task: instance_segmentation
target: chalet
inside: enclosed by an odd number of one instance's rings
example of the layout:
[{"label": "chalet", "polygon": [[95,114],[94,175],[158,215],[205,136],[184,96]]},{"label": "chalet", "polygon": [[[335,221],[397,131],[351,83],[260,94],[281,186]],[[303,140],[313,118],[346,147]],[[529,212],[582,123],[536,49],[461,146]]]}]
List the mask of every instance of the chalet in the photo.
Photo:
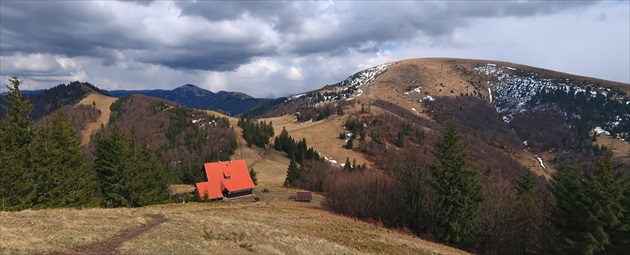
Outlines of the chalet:
[{"label": "chalet", "polygon": [[207,199],[214,200],[214,199],[231,198],[247,195],[251,195],[255,186],[249,174],[246,164],[244,160],[236,160],[232,161],[220,162],[205,163],[202,170],[205,172],[206,178],[206,182],[195,183],[201,199],[205,198],[207,193]]}]

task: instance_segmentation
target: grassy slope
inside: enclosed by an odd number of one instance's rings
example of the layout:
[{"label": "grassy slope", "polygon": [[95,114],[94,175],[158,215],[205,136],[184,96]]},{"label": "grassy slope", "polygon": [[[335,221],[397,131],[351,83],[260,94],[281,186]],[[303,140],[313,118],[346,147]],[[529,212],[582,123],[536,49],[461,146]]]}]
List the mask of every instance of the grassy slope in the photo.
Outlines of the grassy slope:
[{"label": "grassy slope", "polygon": [[117,100],[117,98],[110,97],[97,93],[91,93],[86,97],[79,102],[79,104],[87,105],[91,106],[93,102],[96,103],[96,107],[102,112],[99,118],[96,122],[88,123],[85,129],[80,131],[81,141],[82,146],[90,143],[91,135],[103,125],[107,124],[109,120],[111,112],[110,108],[111,104]]},{"label": "grassy slope", "polygon": [[[0,253],[7,254],[44,253],[62,251],[75,246],[102,240],[124,230],[146,223],[149,219],[147,214],[161,213],[167,218],[166,222],[133,239],[126,241],[119,250],[121,253],[146,254],[246,254],[251,252],[238,246],[250,244],[254,253],[267,254],[350,254],[373,253],[402,254],[466,254],[458,250],[422,240],[409,234],[397,232],[374,225],[334,214],[321,209],[317,204],[307,204],[287,201],[283,195],[276,194],[275,198],[270,196],[257,203],[205,203],[168,204],[140,208],[94,209],[77,210],[73,209],[63,209],[15,212],[1,212],[0,216],[2,220],[0,240]],[[243,236],[234,240],[219,239],[219,234],[232,237]],[[215,235],[215,240],[207,240],[204,230]]]},{"label": "grassy slope", "polygon": [[[282,187],[289,161],[284,154],[270,149],[262,160],[259,156],[261,148],[245,146],[245,141],[239,136],[239,147],[234,158],[242,158],[258,172],[259,185],[255,195],[262,199],[256,203],[250,198],[230,203],[194,203],[158,205],[140,208],[90,209],[56,209],[14,212],[0,212],[0,254],[24,254],[57,252],[81,245],[102,241],[123,231],[147,223],[151,214],[161,214],[168,218],[166,222],[124,243],[120,248],[120,253],[147,254],[246,254],[250,253],[269,254],[370,254],[374,253],[397,254],[466,254],[456,249],[423,240],[411,234],[386,228],[328,212],[320,206],[323,196],[315,193],[313,203],[299,203],[288,200],[288,196],[295,195],[295,190]],[[293,137],[300,139],[305,136],[310,146],[340,158],[349,156],[363,162],[360,155],[341,148],[342,141],[336,138],[345,119],[334,118],[314,123],[296,123],[288,116],[272,119],[278,134],[284,125]],[[211,241],[205,237],[204,229],[215,236]],[[334,153],[328,152],[331,146],[340,149]],[[232,125],[236,126],[237,119],[231,118]],[[262,188],[267,188],[270,193],[261,193]],[[244,248],[250,244],[252,252]],[[218,238],[219,234],[230,238]]]}]

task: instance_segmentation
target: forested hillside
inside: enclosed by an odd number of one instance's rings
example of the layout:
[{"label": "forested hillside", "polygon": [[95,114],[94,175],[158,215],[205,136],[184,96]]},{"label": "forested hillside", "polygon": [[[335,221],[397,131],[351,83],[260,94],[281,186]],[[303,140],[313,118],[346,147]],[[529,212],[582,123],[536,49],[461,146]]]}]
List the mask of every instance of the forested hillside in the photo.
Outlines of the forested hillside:
[{"label": "forested hillside", "polygon": [[[171,183],[186,183],[193,184],[202,179],[200,167],[203,163],[221,160],[229,160],[236,148],[236,133],[231,127],[229,121],[226,117],[221,117],[198,110],[194,110],[165,100],[141,95],[133,95],[120,98],[111,106],[112,112],[110,122],[106,130],[116,125],[125,134],[130,137],[134,132],[140,141],[145,141],[147,145],[156,150],[160,163],[169,170]],[[93,144],[87,146],[88,151],[92,151]]]},{"label": "forested hillside", "polygon": [[[60,84],[51,88],[31,93],[25,94],[24,95],[34,106],[32,111],[29,116],[34,119],[38,119],[64,106],[76,104],[90,92],[102,93],[104,92],[92,84],[85,82],[80,82],[76,81],[68,84]],[[6,95],[2,95],[0,98],[0,106],[7,106]],[[0,118],[3,118],[5,113],[2,111],[0,114]]]}]

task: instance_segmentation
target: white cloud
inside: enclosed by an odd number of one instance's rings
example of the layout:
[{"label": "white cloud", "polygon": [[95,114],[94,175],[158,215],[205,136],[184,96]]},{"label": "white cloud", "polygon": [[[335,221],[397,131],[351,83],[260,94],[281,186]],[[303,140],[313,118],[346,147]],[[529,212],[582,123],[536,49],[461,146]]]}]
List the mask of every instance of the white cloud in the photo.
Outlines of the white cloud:
[{"label": "white cloud", "polygon": [[290,67],[287,73],[287,79],[292,80],[302,80],[304,79],[301,73],[297,67]]}]

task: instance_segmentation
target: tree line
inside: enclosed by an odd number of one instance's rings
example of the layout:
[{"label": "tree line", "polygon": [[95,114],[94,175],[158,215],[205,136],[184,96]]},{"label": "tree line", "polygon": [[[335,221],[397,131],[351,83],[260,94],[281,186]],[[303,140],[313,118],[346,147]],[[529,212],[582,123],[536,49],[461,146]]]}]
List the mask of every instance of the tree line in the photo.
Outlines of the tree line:
[{"label": "tree line", "polygon": [[252,146],[252,144],[262,148],[266,147],[269,142],[270,138],[274,136],[274,131],[272,122],[266,124],[266,121],[262,121],[257,123],[253,120],[249,118],[241,117],[239,120],[237,125],[243,129],[242,137],[246,140],[248,148]]},{"label": "tree line", "polygon": [[8,90],[7,98],[8,106],[4,108],[6,118],[0,119],[0,191],[2,210],[40,209],[44,208],[71,207],[79,208],[105,206],[109,207],[122,206],[139,206],[164,202],[168,197],[166,172],[159,162],[156,152],[144,143],[139,142],[135,137],[127,138],[116,127],[109,133],[105,133],[102,128],[96,136],[96,158],[93,162],[83,153],[77,133],[72,127],[67,114],[63,110],[49,122],[40,127],[35,128],[29,115],[33,108],[32,104],[23,96],[19,88],[21,82],[19,77],[14,76],[9,79],[12,86],[7,86]]}]

